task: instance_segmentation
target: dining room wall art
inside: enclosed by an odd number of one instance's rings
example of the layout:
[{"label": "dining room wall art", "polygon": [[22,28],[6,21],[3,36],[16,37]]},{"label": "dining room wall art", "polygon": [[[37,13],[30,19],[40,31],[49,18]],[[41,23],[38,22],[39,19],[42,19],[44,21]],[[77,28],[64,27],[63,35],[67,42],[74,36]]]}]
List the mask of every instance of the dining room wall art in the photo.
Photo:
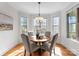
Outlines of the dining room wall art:
[{"label": "dining room wall art", "polygon": [[13,30],[13,18],[12,17],[5,14],[0,13],[0,31]]}]

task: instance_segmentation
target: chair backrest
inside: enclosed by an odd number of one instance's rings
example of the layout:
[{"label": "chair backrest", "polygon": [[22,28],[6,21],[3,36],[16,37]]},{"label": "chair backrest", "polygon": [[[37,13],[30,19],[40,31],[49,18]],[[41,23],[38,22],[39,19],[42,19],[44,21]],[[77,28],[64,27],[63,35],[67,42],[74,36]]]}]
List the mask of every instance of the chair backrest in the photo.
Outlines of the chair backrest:
[{"label": "chair backrest", "polygon": [[55,34],[52,39],[50,48],[52,51],[52,48],[54,48],[57,40],[58,38],[58,34]]},{"label": "chair backrest", "polygon": [[27,35],[23,34],[21,34],[21,37],[23,41],[24,46],[28,51],[29,53],[30,51],[30,43]]},{"label": "chair backrest", "polygon": [[47,31],[46,33],[45,31],[45,36],[48,37],[50,37],[51,33],[52,32]]},{"label": "chair backrest", "polygon": [[28,36],[33,36],[33,32],[28,32]]}]

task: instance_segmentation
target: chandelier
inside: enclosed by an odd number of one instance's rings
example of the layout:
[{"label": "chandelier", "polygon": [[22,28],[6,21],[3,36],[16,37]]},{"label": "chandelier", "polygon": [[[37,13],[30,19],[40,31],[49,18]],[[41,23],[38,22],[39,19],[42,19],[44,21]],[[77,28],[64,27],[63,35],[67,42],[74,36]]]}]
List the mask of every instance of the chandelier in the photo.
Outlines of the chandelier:
[{"label": "chandelier", "polygon": [[39,20],[43,20],[44,18],[40,16],[40,2],[38,2],[39,8],[38,6],[39,12],[39,13],[37,17],[34,19]]}]

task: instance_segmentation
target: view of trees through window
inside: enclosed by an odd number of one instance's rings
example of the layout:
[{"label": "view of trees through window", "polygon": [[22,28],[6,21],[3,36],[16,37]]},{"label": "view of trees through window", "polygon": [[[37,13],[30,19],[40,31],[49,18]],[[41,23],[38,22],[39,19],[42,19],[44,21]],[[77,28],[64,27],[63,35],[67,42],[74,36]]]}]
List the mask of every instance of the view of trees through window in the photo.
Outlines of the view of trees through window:
[{"label": "view of trees through window", "polygon": [[20,21],[21,27],[22,34],[23,33],[27,33],[27,17],[21,17]]},{"label": "view of trees through window", "polygon": [[76,15],[74,11],[72,11],[68,13],[67,16],[67,37],[70,38],[76,39],[76,21],[77,23]]}]

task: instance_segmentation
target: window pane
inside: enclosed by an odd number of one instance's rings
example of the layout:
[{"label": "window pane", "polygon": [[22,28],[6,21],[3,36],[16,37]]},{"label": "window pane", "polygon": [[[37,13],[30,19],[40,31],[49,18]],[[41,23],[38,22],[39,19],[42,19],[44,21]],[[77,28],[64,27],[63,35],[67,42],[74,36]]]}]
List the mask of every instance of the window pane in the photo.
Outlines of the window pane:
[{"label": "window pane", "polygon": [[76,32],[76,24],[69,24],[69,32]]},{"label": "window pane", "polygon": [[54,26],[54,34],[57,33],[59,33],[59,27],[58,26]]},{"label": "window pane", "polygon": [[54,17],[53,21],[54,23],[54,25],[59,25],[59,17]]},{"label": "window pane", "polygon": [[20,24],[21,22],[21,29],[22,33],[27,33],[27,17],[21,17]]},{"label": "window pane", "polygon": [[76,23],[76,19],[75,21],[76,17],[74,16],[69,16],[69,23]]}]

